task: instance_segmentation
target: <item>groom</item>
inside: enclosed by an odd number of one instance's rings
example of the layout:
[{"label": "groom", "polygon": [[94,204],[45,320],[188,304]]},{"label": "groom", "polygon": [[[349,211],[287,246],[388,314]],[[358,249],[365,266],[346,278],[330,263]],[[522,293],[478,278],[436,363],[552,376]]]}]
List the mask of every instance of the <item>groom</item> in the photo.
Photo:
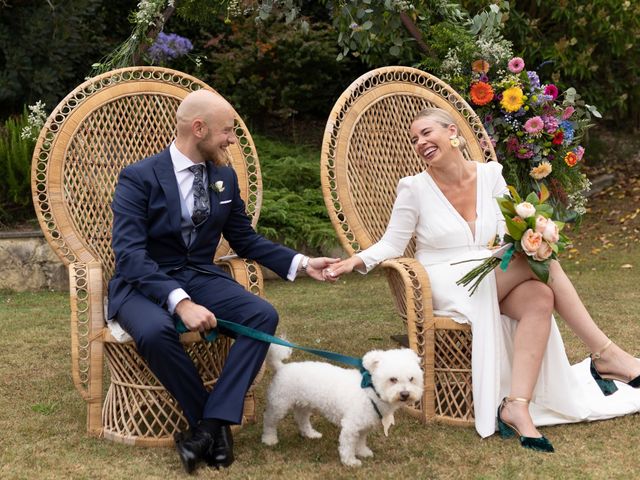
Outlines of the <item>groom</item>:
[{"label": "groom", "polygon": [[263,362],[269,345],[243,336],[236,337],[213,392],[207,392],[193,363],[181,345],[175,326],[176,317],[180,318],[189,330],[203,332],[216,327],[216,316],[271,334],[275,332],[278,321],[277,312],[268,302],[246,290],[211,261],[222,234],[239,256],[255,260],[277,273],[280,277],[294,280],[298,271],[303,270],[315,280],[323,280],[322,269],[339,259],[307,257],[264,238],[255,232],[245,211],[235,171],[225,163],[226,148],[235,142],[233,109],[222,97],[206,89],[188,94],[177,109],[176,140],[161,153],[126,167],[120,174],[113,201],[113,247],[116,263],[115,273],[109,284],[109,318],[115,318],[132,337],[152,371],[180,405],[190,426],[189,431],[176,435],[176,447],[186,471],[191,473],[201,460],[217,467],[228,467],[233,461],[233,442],[229,425],[241,423],[244,398]]}]

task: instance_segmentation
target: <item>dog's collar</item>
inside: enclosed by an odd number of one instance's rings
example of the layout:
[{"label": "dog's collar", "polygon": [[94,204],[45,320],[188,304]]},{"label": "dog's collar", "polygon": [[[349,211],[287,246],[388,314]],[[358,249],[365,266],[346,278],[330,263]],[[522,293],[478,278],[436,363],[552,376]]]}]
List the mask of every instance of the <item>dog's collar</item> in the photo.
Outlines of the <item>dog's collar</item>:
[{"label": "dog's collar", "polygon": [[379,394],[375,388],[372,381],[370,372],[363,367],[361,369],[362,380],[361,383],[361,388],[365,389],[367,388],[371,388],[378,398],[381,398]]}]

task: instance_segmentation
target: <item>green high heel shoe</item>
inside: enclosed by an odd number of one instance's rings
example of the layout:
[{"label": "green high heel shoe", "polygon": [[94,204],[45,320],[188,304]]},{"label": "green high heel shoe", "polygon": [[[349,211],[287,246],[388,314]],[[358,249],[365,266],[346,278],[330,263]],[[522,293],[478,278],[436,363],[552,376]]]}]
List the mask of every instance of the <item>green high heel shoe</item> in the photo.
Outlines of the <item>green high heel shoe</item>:
[{"label": "green high heel shoe", "polygon": [[612,380],[616,380],[626,384],[634,388],[640,388],[640,375],[630,380],[609,374],[601,375],[595,365],[595,361],[601,358],[602,353],[613,343],[610,339],[598,352],[591,353],[590,373],[605,396],[608,396],[616,392],[618,388]]},{"label": "green high heel shoe", "polygon": [[531,403],[528,399],[516,397],[505,397],[498,408],[497,413],[498,427],[501,438],[506,439],[512,438],[517,434],[522,447],[537,451],[550,453],[554,452],[554,448],[550,441],[545,436],[539,437],[528,437],[521,435],[517,428],[513,425],[506,422],[501,418],[501,411],[506,404],[510,402],[519,402],[527,404]]}]

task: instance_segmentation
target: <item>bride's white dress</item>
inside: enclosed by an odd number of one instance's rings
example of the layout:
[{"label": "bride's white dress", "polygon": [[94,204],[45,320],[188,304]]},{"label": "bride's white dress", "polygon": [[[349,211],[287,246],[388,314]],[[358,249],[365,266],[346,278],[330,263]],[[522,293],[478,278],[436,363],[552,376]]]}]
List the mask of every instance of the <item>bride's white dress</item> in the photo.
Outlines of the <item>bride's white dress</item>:
[{"label": "bride's white dress", "polygon": [[[385,259],[401,256],[414,233],[416,237],[416,258],[425,266],[430,278],[435,315],[451,317],[458,322],[471,324],[473,336],[472,355],[472,374],[476,430],[484,438],[496,431],[496,411],[501,399],[509,394],[510,389],[513,342],[517,321],[500,314],[494,272],[485,278],[472,297],[466,287],[456,286],[456,281],[479,263],[472,262],[455,265],[450,263],[467,259],[486,258],[491,253],[487,247],[496,235],[504,233],[504,223],[495,198],[505,193],[506,185],[501,173],[502,165],[493,162],[477,165],[477,219],[471,225],[458,213],[426,172],[399,180],[396,200],[387,230],[379,242],[359,254],[368,271]],[[640,389],[635,389],[616,381],[619,390],[608,398],[603,395],[590,374],[588,359],[572,366],[568,362],[561,336],[553,319],[551,333],[538,381],[533,394],[530,412],[536,426],[604,419],[640,411]]]}]

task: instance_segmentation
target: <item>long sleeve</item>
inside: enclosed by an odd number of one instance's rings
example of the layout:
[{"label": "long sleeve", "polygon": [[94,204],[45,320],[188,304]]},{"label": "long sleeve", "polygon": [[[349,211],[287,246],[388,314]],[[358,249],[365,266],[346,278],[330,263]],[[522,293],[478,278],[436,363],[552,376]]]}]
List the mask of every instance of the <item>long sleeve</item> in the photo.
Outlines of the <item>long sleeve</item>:
[{"label": "long sleeve", "polygon": [[392,258],[401,256],[405,250],[414,233],[419,214],[419,202],[412,187],[414,181],[414,177],[407,177],[400,180],[397,189],[397,195],[388,225],[384,235],[378,242],[367,249],[357,254],[363,260],[367,272],[383,261]]},{"label": "long sleeve", "polygon": [[[505,180],[502,175],[502,165],[496,162],[492,162],[488,164],[494,171],[494,177],[495,177],[492,189],[492,195],[493,199],[501,197],[508,192],[507,185]],[[504,218],[496,201],[494,207],[496,213],[497,229],[499,237],[502,239],[506,231],[506,226]]]}]

